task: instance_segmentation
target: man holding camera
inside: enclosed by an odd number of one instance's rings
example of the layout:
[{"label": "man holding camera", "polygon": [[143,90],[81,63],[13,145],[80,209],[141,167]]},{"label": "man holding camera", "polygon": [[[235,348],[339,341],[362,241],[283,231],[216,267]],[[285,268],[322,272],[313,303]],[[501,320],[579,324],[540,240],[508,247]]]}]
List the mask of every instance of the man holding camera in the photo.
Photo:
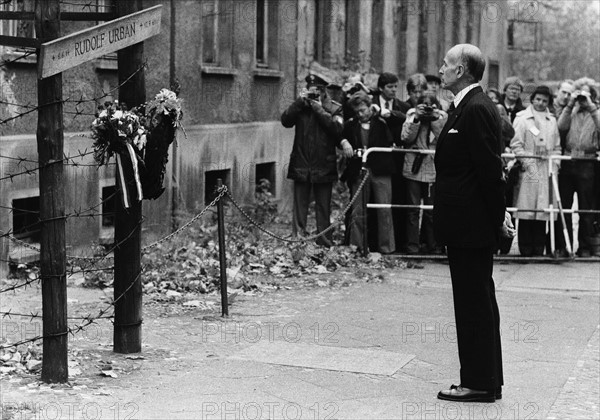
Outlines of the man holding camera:
[{"label": "man holding camera", "polygon": [[[580,210],[587,210],[595,208],[595,167],[598,163],[591,160],[576,160],[580,158],[595,158],[597,153],[600,149],[600,117],[598,107],[596,103],[597,93],[594,87],[594,80],[587,78],[583,78],[576,81],[574,85],[574,90],[558,121],[558,130],[565,136],[564,154],[571,156],[574,160],[562,162],[559,174],[559,189],[562,203],[565,208],[572,208],[574,192],[578,197],[578,205]],[[593,215],[582,213],[580,217],[578,234],[579,246],[577,255],[581,257],[590,257],[592,252],[590,240],[593,233]],[[561,235],[557,235],[557,251],[560,256],[566,256],[564,240]],[[573,236],[571,218],[571,214],[565,214],[565,220],[571,241]]]},{"label": "man holding camera", "polygon": [[[372,105],[370,96],[361,90],[355,93],[350,97],[349,102],[356,116],[345,123],[342,135],[343,139],[341,143],[344,155],[348,160],[348,164],[342,176],[342,180],[347,182],[352,198],[356,194],[362,179],[360,171],[362,164],[361,156],[354,154],[357,151],[372,147],[392,147],[392,135],[385,120],[379,113],[379,107]],[[390,204],[392,196],[392,181],[391,176],[395,171],[394,161],[390,153],[374,153],[369,155],[367,162],[370,176],[364,187],[367,198],[372,191],[375,203]],[[383,254],[388,254],[395,251],[395,241],[391,208],[377,209],[377,251]],[[355,245],[365,252],[364,223],[364,204],[361,196],[355,202],[348,221],[346,233],[346,245]]]},{"label": "man holding camera", "polygon": [[[336,148],[339,143],[343,122],[341,105],[331,100],[326,91],[327,82],[324,77],[311,73],[305,78],[307,85],[295,102],[284,111],[281,117],[282,125],[287,128],[295,127],[295,136],[287,176],[294,181],[293,225],[292,230],[293,236],[306,235],[307,220],[311,191],[314,193],[317,230],[319,234],[330,226],[331,200],[333,182],[337,181]],[[329,247],[333,244],[331,232],[317,239],[318,244]]]}]

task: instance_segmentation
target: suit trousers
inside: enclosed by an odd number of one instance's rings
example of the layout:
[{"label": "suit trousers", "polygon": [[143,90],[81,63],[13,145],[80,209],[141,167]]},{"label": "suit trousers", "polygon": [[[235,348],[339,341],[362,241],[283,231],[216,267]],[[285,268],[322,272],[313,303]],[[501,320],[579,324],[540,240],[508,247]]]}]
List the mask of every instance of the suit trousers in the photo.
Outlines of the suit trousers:
[{"label": "suit trousers", "polygon": [[[407,223],[406,227],[407,249],[409,253],[418,253],[420,250],[420,245],[426,245],[427,248],[424,252],[432,252],[436,247],[436,243],[433,231],[433,211],[424,209],[421,223],[421,227],[419,230],[420,209],[407,209]],[[406,179],[407,195],[407,204],[412,205],[420,205],[422,200],[424,205],[433,205],[434,201],[434,184]]]},{"label": "suit trousers", "polygon": [[447,252],[451,274],[460,368],[460,382],[463,387],[479,390],[494,390],[498,387],[503,385],[503,376],[500,333],[500,320],[498,307],[495,295],[495,288],[492,276],[494,247],[480,248],[463,248],[448,246]]},{"label": "suit trousers", "polygon": [[[558,179],[560,196],[562,203],[564,209],[571,209],[574,200],[573,197],[577,192],[579,209],[594,209],[595,205],[594,188],[594,168],[595,162],[577,161],[562,161]],[[579,248],[581,249],[590,250],[590,238],[593,233],[593,228],[594,214],[580,214],[578,234]],[[572,245],[573,243],[573,232],[572,217],[570,213],[565,213],[565,220]],[[559,250],[565,249],[566,245],[562,234],[556,235],[556,248]],[[562,224],[559,219],[557,232],[562,232]]]},{"label": "suit trousers", "polygon": [[[314,183],[294,181],[294,188],[293,219],[292,233],[295,238],[299,235],[306,236],[308,235],[306,230],[307,226],[308,209],[310,203],[311,191],[313,192],[315,203],[315,212],[317,232],[321,232],[330,226],[331,203],[333,183],[329,182],[325,183]],[[317,243],[328,247],[333,245],[332,236],[331,231],[317,239]]]},{"label": "suit trousers", "polygon": [[[392,215],[392,211],[389,209],[377,209],[377,251],[386,254],[390,253],[395,251],[395,241]],[[351,215],[346,230],[346,244],[351,245],[355,245],[362,250],[363,246],[364,216],[365,207],[367,203],[363,203],[362,192],[359,192],[360,195],[355,202],[351,210]],[[388,175],[377,176],[371,174],[364,187],[366,191],[365,193],[367,197],[373,196],[375,203],[384,204],[390,204],[392,199],[391,182],[391,177]],[[355,195],[362,178],[358,178],[348,182],[351,198]]]},{"label": "suit trousers", "polygon": [[522,256],[542,256],[544,252],[546,236],[546,221],[542,220],[535,220],[519,219],[518,226],[518,243],[520,252]]}]

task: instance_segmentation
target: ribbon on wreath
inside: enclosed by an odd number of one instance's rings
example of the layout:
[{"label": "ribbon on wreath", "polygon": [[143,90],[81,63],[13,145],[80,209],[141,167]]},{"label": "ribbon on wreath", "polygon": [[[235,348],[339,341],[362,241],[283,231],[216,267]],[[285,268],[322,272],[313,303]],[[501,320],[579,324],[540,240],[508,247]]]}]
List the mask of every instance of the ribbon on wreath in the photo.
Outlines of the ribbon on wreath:
[{"label": "ribbon on wreath", "polygon": [[[131,144],[127,142],[126,146],[131,164],[131,168],[126,168],[123,164],[123,159],[119,153],[116,153],[118,180],[122,194],[123,202],[123,206],[127,209],[131,207],[131,197],[134,196],[138,201],[142,201],[143,195],[142,188],[140,179],[138,161],[137,156]],[[126,178],[133,176],[133,182],[127,182]],[[134,188],[132,187],[135,186],[134,191],[129,191]]]}]

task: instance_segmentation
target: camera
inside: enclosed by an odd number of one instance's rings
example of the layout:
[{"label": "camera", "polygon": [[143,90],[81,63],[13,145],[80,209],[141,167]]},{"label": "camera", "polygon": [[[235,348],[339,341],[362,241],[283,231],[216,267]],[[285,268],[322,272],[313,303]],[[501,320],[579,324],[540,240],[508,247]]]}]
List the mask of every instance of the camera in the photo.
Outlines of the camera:
[{"label": "camera", "polygon": [[585,95],[581,94],[579,94],[576,98],[576,100],[581,102],[585,102],[587,101],[587,97]]},{"label": "camera", "polygon": [[311,100],[318,101],[320,98],[320,94],[317,92],[309,92],[308,91],[307,98]]},{"label": "camera", "polygon": [[424,122],[430,122],[436,120],[437,118],[434,114],[434,109],[432,106],[428,105],[424,105],[422,109],[423,113],[418,119]]}]

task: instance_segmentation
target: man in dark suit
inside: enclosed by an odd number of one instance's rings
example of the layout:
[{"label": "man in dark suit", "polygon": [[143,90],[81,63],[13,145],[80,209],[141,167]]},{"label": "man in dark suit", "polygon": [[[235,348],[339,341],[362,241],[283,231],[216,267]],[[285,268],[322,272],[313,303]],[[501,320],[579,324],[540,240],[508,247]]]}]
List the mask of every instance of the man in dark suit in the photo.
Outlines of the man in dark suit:
[{"label": "man in dark suit", "polygon": [[494,250],[501,235],[514,235],[514,229],[505,208],[504,195],[505,184],[500,153],[501,120],[497,109],[478,84],[485,70],[485,60],[479,48],[469,44],[459,44],[449,50],[439,71],[444,87],[456,95],[450,107],[448,120],[439,137],[435,155],[436,179],[436,192],[434,202],[434,229],[438,242],[446,246],[451,275],[460,365],[460,385],[438,392],[438,398],[445,400],[471,402],[492,402],[500,398],[503,381],[499,320],[499,314],[492,275]]},{"label": "man in dark suit", "polygon": [[[402,101],[396,97],[398,88],[399,79],[395,74],[387,72],[382,72],[378,79],[378,92],[373,95],[373,104],[380,108],[380,115],[386,122],[392,134],[393,143],[397,145],[401,144],[400,138],[401,138],[402,127],[406,118],[406,114],[411,107],[409,103]],[[402,251],[406,251],[406,209],[393,209],[393,227],[397,250]],[[392,204],[406,204],[406,183],[402,175],[402,171],[398,170],[392,177]],[[391,154],[396,168],[402,168],[404,160],[404,153],[395,152]]]},{"label": "man in dark suit", "polygon": [[[349,103],[353,109],[356,116],[345,123],[343,131],[341,145],[345,155],[348,159],[348,164],[341,179],[347,181],[351,196],[354,197],[362,180],[360,174],[362,163],[362,158],[353,155],[353,150],[375,147],[392,147],[392,135],[384,119],[377,113],[373,111],[370,97],[364,91],[358,91],[350,98]],[[396,171],[393,158],[390,153],[374,153],[368,156],[367,165],[371,174],[365,185],[367,198],[372,192],[375,203],[384,204],[390,204],[392,197],[392,181],[391,177]],[[395,251],[395,241],[391,209],[377,209],[377,240],[374,249],[383,254],[388,254]],[[347,225],[345,241],[347,245],[356,245],[360,250],[365,251],[363,231],[364,225],[364,204],[361,195],[354,204]]]}]

